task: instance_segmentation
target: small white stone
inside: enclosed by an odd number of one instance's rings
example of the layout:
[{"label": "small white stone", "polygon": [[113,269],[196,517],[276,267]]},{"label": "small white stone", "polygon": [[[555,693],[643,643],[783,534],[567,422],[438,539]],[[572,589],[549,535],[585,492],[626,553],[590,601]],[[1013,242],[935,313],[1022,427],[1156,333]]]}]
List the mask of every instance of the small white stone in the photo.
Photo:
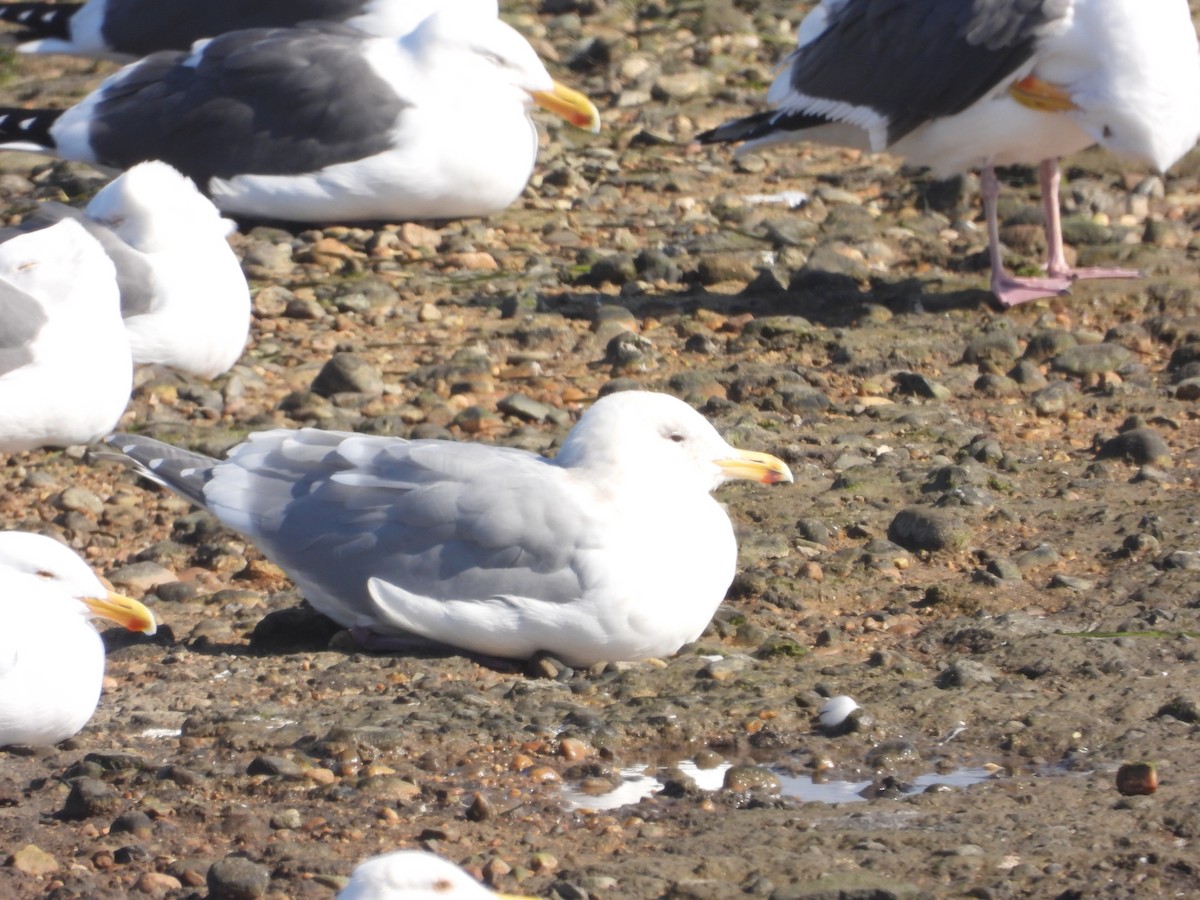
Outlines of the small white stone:
[{"label": "small white stone", "polygon": [[857,702],[847,695],[839,695],[829,699],[819,708],[818,715],[820,724],[826,728],[834,728],[842,724],[852,711],[859,708]]}]

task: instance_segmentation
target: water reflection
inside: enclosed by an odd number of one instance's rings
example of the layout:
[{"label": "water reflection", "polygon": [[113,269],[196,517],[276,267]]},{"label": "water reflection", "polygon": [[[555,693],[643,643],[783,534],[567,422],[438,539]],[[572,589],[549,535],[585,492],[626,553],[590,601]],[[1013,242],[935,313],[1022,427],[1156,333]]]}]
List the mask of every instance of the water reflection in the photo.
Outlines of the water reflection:
[{"label": "water reflection", "polygon": [[[608,810],[635,803],[662,790],[663,783],[658,776],[665,771],[665,767],[638,765],[620,770],[623,782],[614,789],[599,794],[568,788],[562,792],[568,809]],[[864,801],[862,794],[874,781],[826,780],[814,781],[811,776],[777,773],[782,787],[781,795],[803,800],[833,804]],[[934,785],[967,787],[997,776],[995,769],[980,767],[964,767],[944,772],[930,773],[904,780],[907,794],[918,793]],[[672,767],[689,776],[701,790],[716,791],[723,787],[726,772],[733,764],[725,763],[701,769],[693,760],[685,760]]]}]

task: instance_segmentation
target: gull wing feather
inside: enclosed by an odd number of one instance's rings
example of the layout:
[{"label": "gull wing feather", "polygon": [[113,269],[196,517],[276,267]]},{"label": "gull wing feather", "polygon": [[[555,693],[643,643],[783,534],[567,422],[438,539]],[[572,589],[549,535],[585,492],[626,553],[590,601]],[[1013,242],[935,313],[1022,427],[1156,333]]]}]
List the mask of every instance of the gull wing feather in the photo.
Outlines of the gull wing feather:
[{"label": "gull wing feather", "polygon": [[435,601],[482,602],[501,596],[533,593],[553,604],[577,599],[584,590],[573,558],[581,546],[574,538],[587,514],[568,473],[525,451],[446,441],[420,442],[306,429],[260,433],[233,451],[228,461],[217,466],[204,490],[204,503],[224,522],[253,538],[274,561],[293,574],[310,602],[344,626],[378,625],[379,613],[367,590],[368,579],[400,587],[405,593]]}]

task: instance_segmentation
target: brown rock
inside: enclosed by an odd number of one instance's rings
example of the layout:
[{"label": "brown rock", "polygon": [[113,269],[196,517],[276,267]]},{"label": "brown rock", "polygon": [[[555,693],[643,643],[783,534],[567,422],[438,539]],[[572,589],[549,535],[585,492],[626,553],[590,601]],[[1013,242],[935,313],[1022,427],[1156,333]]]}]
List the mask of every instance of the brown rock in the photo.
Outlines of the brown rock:
[{"label": "brown rock", "polygon": [[149,894],[158,894],[173,890],[180,890],[183,886],[179,879],[166,873],[152,872],[145,872],[140,877],[135,886],[138,891]]},{"label": "brown rock", "polygon": [[1116,786],[1119,793],[1126,796],[1154,794],[1157,789],[1158,784],[1156,771],[1153,763],[1143,762],[1120,765],[1116,775]]},{"label": "brown rock", "polygon": [[55,857],[33,844],[29,844],[11,855],[8,859],[6,864],[30,876],[41,877],[58,871],[59,865]]}]

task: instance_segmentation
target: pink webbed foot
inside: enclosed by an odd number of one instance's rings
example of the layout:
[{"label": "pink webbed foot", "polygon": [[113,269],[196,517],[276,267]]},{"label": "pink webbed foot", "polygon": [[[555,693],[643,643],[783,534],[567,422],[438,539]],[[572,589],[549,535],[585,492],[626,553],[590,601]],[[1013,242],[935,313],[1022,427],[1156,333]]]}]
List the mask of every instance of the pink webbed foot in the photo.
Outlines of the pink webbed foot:
[{"label": "pink webbed foot", "polygon": [[1000,304],[1007,309],[1034,300],[1068,294],[1074,279],[1070,277],[1017,277],[1004,274],[992,278],[990,289]]}]

